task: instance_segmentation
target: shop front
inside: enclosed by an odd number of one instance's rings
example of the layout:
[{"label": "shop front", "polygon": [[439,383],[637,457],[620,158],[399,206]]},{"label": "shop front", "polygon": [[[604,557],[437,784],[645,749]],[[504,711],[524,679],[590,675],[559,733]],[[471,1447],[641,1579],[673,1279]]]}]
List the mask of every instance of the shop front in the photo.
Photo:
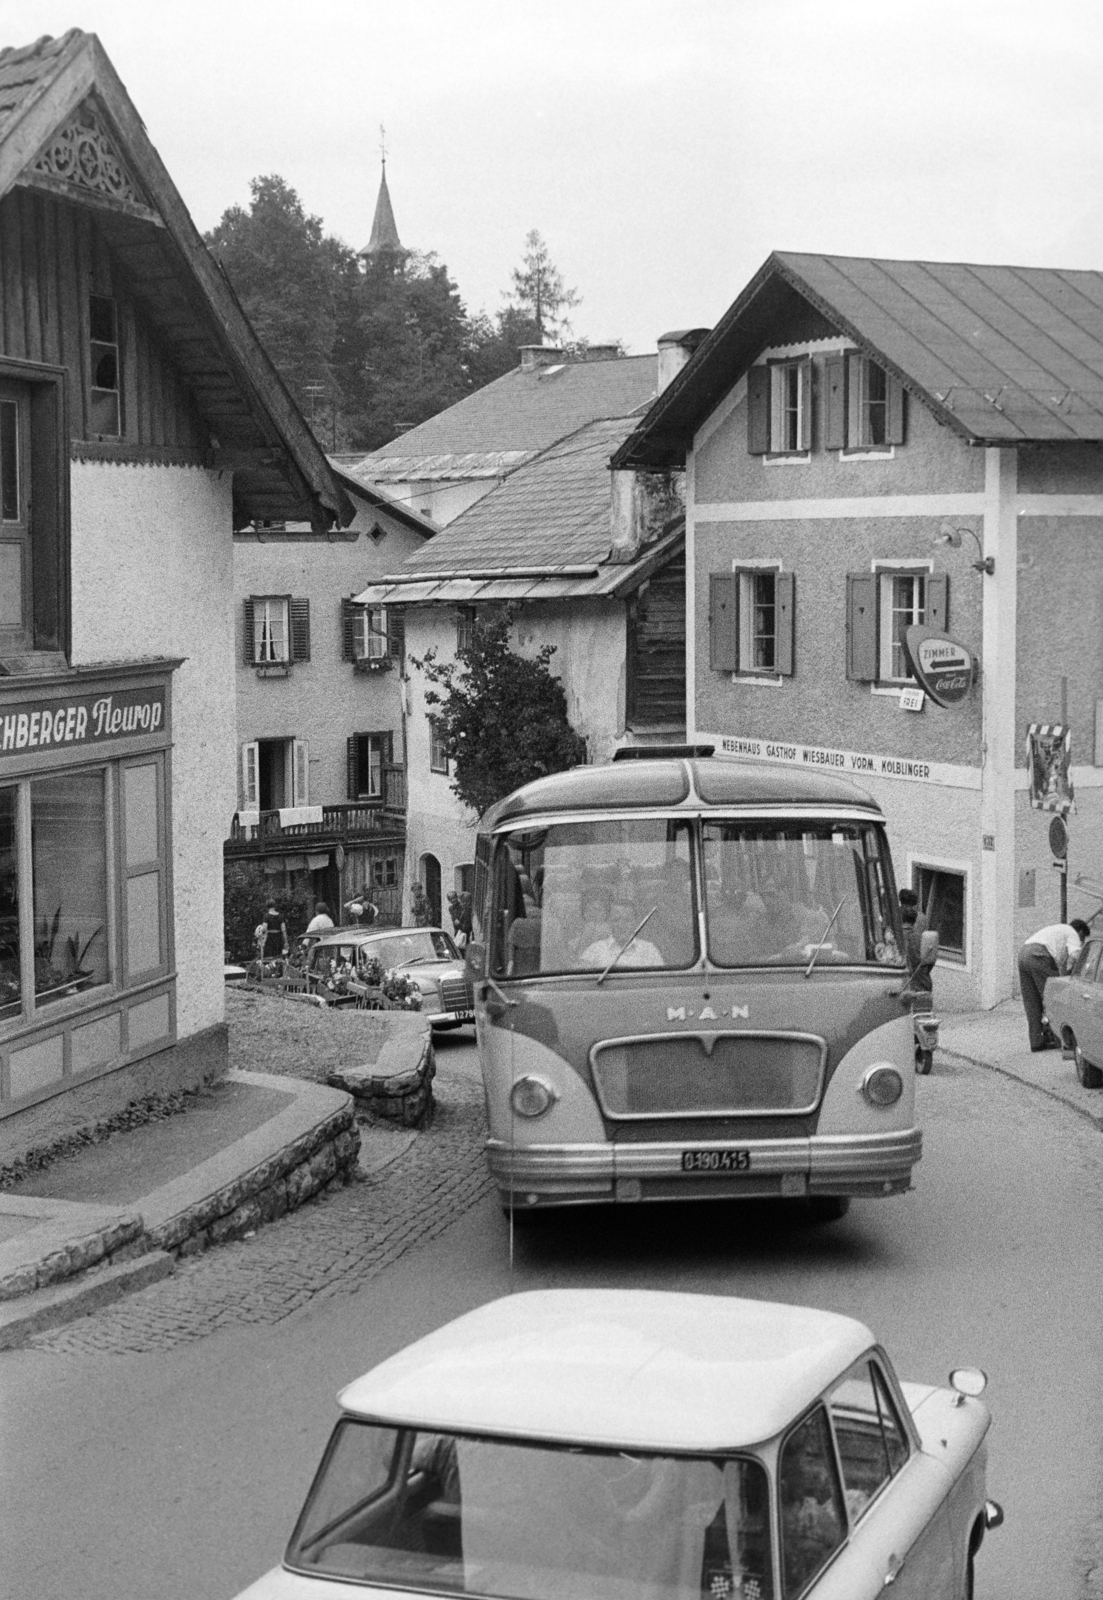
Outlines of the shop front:
[{"label": "shop front", "polygon": [[173,1046],[176,1029],[171,867],[171,677],[178,660],[0,680],[0,1120]]}]

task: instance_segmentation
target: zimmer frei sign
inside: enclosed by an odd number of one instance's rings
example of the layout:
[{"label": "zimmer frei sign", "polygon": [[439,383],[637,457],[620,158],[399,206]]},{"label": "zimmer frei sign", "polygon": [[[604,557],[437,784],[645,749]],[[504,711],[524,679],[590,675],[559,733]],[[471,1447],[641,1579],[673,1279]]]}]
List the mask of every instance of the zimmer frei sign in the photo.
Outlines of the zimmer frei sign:
[{"label": "zimmer frei sign", "polygon": [[165,716],[165,690],[161,686],[67,697],[34,700],[12,705],[0,705],[0,760],[39,751],[92,745],[127,737],[134,737],[163,731]]},{"label": "zimmer frei sign", "polygon": [[955,706],[965,699],[973,684],[975,672],[974,656],[966,647],[945,634],[920,625],[908,627],[905,636],[905,647],[914,676],[919,684],[936,704],[943,707]]}]

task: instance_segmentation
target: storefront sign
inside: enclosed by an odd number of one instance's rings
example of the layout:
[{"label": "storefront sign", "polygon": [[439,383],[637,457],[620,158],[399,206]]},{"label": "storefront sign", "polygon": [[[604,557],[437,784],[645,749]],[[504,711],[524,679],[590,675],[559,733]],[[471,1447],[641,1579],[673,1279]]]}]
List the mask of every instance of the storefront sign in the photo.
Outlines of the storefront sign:
[{"label": "storefront sign", "polygon": [[0,760],[33,750],[52,750],[58,747],[73,748],[162,731],[165,723],[165,688],[160,686],[76,695],[62,699],[43,697],[13,705],[0,703]]},{"label": "storefront sign", "polygon": [[810,746],[761,738],[744,738],[697,731],[695,738],[715,743],[717,755],[772,762],[819,771],[832,771],[847,777],[884,778],[972,789],[981,787],[979,769],[888,755]]},{"label": "storefront sign", "polygon": [[1070,771],[1071,743],[1071,728],[1062,724],[1041,724],[1031,723],[1027,733],[1028,784],[1032,808],[1066,814],[1074,808],[1074,795]]},{"label": "storefront sign", "polygon": [[905,635],[905,647],[913,673],[920,685],[937,705],[950,707],[963,701],[972,686],[974,675],[974,662],[972,654],[966,647],[942,633],[923,626],[916,625],[908,628]]}]

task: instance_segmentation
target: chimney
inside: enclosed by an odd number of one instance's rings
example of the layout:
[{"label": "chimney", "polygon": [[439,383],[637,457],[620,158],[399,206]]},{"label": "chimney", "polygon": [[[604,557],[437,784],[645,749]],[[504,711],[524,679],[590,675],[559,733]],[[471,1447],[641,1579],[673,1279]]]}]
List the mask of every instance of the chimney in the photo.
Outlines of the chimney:
[{"label": "chimney", "polygon": [[618,358],[621,353],[619,346],[615,343],[607,343],[603,344],[589,344],[581,347],[576,358],[585,362],[603,361]]},{"label": "chimney", "polygon": [[658,338],[658,362],[657,393],[663,392],[680,370],[686,365],[697,348],[711,330],[707,328],[694,328],[669,331]]},{"label": "chimney", "polygon": [[565,357],[561,347],[541,345],[524,345],[519,348],[522,372],[527,372],[564,361]]}]

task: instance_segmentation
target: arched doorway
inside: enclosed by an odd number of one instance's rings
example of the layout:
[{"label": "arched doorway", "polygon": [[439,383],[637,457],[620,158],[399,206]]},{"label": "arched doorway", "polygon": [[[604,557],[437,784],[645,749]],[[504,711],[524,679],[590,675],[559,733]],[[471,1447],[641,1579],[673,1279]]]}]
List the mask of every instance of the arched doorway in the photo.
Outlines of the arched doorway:
[{"label": "arched doorway", "polygon": [[422,854],[420,865],[421,882],[429,902],[431,922],[437,926],[441,926],[442,910],[441,885],[441,866],[439,860],[431,853]]}]

